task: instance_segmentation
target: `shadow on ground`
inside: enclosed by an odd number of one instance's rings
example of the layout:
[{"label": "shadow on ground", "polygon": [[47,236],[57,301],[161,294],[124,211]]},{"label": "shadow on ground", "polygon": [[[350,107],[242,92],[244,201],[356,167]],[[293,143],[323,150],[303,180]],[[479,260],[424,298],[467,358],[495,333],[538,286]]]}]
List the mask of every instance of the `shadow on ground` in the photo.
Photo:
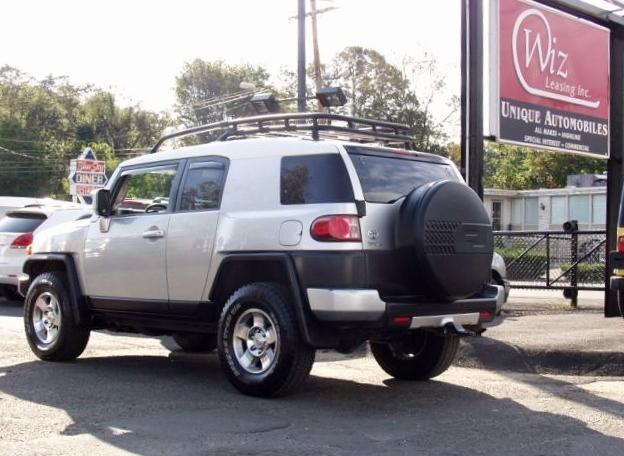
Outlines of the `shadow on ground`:
[{"label": "shadow on ground", "polygon": [[23,317],[23,302],[13,301],[9,301],[4,298],[0,298],[0,316],[17,317]]},{"label": "shadow on ground", "polygon": [[596,351],[567,350],[563,347],[554,346],[541,349],[526,349],[485,336],[477,338],[464,338],[455,364],[460,366],[524,373],[555,374],[563,375],[624,376],[624,351]]},{"label": "shadow on ground", "polygon": [[[245,397],[234,391],[222,374],[216,356],[201,358],[201,362],[188,360],[172,361],[166,357],[142,356],[83,358],[73,363],[55,364],[37,361],[18,364],[0,369],[0,395],[10,395],[34,403],[65,411],[73,422],[61,434],[72,436],[87,433],[118,448],[140,454],[196,454],[337,455],[350,454],[369,455],[385,453],[400,454],[485,454],[530,455],[534,454],[567,455],[606,454],[620,454],[624,440],[604,435],[587,427],[584,422],[554,413],[533,411],[514,401],[440,381],[409,383],[387,379],[382,386],[322,377],[312,376],[301,393],[283,399],[267,400]],[[624,405],[584,393],[580,402],[620,416],[624,415]],[[39,437],[53,436],[59,429],[49,429],[44,423],[34,424]],[[545,387],[557,390],[558,384]],[[346,368],[332,363],[337,370]],[[581,393],[567,391],[570,396]]]}]

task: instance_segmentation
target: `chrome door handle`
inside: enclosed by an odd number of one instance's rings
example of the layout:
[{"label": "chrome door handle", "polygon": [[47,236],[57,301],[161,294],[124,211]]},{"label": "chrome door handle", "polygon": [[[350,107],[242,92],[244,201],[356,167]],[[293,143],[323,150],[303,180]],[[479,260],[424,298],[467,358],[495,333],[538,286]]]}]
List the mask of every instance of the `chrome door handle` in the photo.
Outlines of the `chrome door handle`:
[{"label": "chrome door handle", "polygon": [[142,237],[146,239],[152,239],[161,238],[165,236],[165,232],[161,229],[154,228],[145,231],[142,233]]}]

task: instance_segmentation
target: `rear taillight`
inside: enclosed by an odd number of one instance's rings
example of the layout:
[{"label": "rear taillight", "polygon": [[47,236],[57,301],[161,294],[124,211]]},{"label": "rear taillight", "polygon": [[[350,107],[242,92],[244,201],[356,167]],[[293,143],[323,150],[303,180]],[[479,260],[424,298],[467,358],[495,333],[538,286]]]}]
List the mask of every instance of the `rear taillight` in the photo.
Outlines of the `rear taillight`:
[{"label": "rear taillight", "polygon": [[624,236],[620,236],[618,237],[617,250],[619,252],[624,252]]},{"label": "rear taillight", "polygon": [[317,218],[311,225],[311,234],[314,239],[318,241],[361,241],[361,234],[358,215],[331,215]]},{"label": "rear taillight", "polygon": [[10,247],[10,248],[15,249],[24,249],[31,245],[33,240],[33,233],[31,232],[29,233],[25,233],[20,235],[16,238],[15,238]]}]

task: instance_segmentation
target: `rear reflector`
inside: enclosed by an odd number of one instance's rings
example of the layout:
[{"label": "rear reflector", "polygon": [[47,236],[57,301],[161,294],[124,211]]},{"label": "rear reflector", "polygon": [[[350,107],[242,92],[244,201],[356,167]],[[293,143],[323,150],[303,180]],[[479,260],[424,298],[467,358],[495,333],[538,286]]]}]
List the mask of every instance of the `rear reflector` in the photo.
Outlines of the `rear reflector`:
[{"label": "rear reflector", "polygon": [[24,249],[31,245],[33,240],[33,234],[31,231],[30,233],[26,233],[22,234],[16,238],[15,238],[10,247],[10,248],[15,249]]},{"label": "rear reflector", "polygon": [[479,314],[479,319],[483,321],[488,321],[492,319],[492,313],[488,311],[480,311]]},{"label": "rear reflector", "polygon": [[624,236],[620,236],[618,237],[617,250],[619,252],[624,252]]},{"label": "rear reflector", "polygon": [[395,316],[397,317],[393,317],[392,321],[394,325],[401,326],[407,326],[411,325],[412,317],[408,316]]},{"label": "rear reflector", "polygon": [[330,215],[317,218],[311,225],[311,234],[314,239],[318,241],[361,241],[361,235],[358,215]]}]

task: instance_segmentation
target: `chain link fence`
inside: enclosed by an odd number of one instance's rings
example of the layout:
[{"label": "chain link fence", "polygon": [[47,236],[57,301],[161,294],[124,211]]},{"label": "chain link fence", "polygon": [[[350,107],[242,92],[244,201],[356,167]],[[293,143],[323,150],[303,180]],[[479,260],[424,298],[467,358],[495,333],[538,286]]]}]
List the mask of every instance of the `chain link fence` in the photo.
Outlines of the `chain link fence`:
[{"label": "chain link fence", "polygon": [[507,275],[512,287],[518,288],[580,290],[604,290],[606,275],[606,231],[580,231],[572,233],[549,231],[538,232],[534,231],[499,231],[494,233],[495,250],[504,258],[507,269]]}]

